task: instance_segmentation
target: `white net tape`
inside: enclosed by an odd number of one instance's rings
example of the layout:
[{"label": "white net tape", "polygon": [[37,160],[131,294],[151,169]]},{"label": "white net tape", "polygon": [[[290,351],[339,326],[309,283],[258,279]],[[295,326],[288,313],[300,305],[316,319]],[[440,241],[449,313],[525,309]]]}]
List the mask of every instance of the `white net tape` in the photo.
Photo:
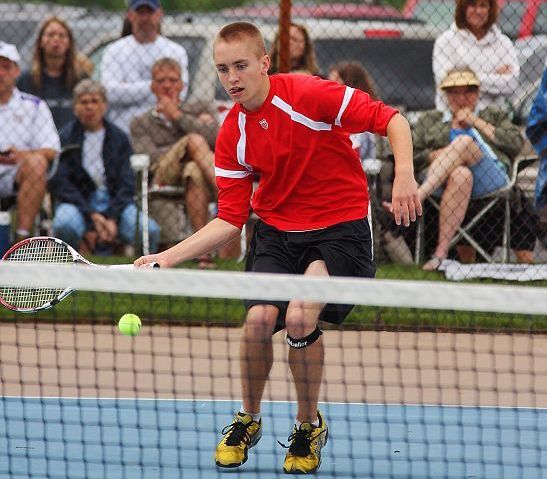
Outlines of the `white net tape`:
[{"label": "white net tape", "polygon": [[439,282],[344,278],[316,278],[288,275],[278,275],[232,272],[216,272],[180,269],[141,270],[97,268],[75,265],[36,264],[11,262],[0,263],[0,286],[35,288],[72,288],[77,290],[104,292],[219,298],[284,300],[299,299],[327,303],[398,307],[547,315],[547,293],[546,288],[538,287],[472,284],[458,284],[447,282]]}]

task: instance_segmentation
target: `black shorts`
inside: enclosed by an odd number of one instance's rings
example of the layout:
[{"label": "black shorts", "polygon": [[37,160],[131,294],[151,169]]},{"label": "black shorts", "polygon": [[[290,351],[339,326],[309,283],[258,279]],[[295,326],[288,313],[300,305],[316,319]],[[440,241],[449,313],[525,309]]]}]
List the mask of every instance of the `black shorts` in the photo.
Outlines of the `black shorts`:
[{"label": "black shorts", "polygon": [[[340,223],[324,229],[302,232],[286,232],[278,230],[260,221],[255,226],[246,261],[246,271],[266,273],[295,274],[303,274],[309,265],[316,260],[324,260],[330,276],[366,277],[371,278],[375,276],[376,267],[372,258],[372,242],[368,219],[364,219]],[[352,310],[353,305],[327,304],[318,319],[336,324],[342,323]],[[247,309],[257,304],[269,304],[280,309],[275,332],[285,328],[285,316],[289,302],[249,299],[244,301]]]}]

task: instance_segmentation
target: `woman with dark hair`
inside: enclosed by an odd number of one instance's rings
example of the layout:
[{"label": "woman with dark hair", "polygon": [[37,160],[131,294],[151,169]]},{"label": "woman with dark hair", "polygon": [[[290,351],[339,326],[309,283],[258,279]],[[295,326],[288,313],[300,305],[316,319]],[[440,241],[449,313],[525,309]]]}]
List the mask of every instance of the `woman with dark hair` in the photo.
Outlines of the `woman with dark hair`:
[{"label": "woman with dark hair", "polygon": [[371,76],[364,66],[359,61],[342,61],[331,66],[329,70],[329,79],[345,85],[365,91],[374,100],[378,99],[378,97],[375,84]]},{"label": "woman with dark hair", "polygon": [[[290,30],[290,61],[291,63],[290,72],[317,75],[319,74],[319,68],[317,64],[314,46],[309,33],[305,26],[300,24],[291,23]],[[271,61],[271,66],[268,72],[270,74],[279,73],[279,61],[280,35],[278,31],[276,35],[269,54]]]},{"label": "woman with dark hair", "polygon": [[[368,71],[360,62],[354,61],[343,61],[330,66],[328,79],[335,81],[340,84],[361,90],[367,93],[374,100],[378,99],[374,82]],[[374,134],[366,132],[349,135],[355,148],[359,153],[359,155],[362,160],[376,157],[376,140]]]},{"label": "woman with dark hair", "polygon": [[[450,71],[456,69],[471,69],[479,79],[481,87],[481,95],[478,108],[482,109],[488,106],[494,105],[507,109],[510,104],[510,98],[517,86],[520,68],[517,59],[517,52],[513,43],[496,25],[499,13],[498,0],[456,0],[455,23],[436,39],[433,51],[433,68],[437,87]],[[448,108],[444,96],[441,91],[437,88],[436,109],[447,112]]]},{"label": "woman with dark hair", "polygon": [[23,72],[18,81],[18,89],[33,94],[44,99],[47,103],[52,113],[56,127],[60,129],[74,118],[72,107],[72,91],[75,85],[82,79],[91,75],[94,67],[90,60],[84,55],[77,52],[72,32],[67,23],[59,17],[50,17],[44,21],[39,30],[35,44],[30,70]]}]

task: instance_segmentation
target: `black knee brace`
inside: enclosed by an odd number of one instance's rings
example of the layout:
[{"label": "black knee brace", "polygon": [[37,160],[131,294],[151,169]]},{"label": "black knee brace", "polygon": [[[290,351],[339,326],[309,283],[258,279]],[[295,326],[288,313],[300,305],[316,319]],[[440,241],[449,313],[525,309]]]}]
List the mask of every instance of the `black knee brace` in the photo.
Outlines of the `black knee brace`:
[{"label": "black knee brace", "polygon": [[299,349],[304,348],[312,344],[317,341],[322,334],[322,332],[317,326],[314,331],[313,331],[307,336],[303,338],[297,339],[291,337],[287,334],[286,340],[289,346],[293,348]]}]

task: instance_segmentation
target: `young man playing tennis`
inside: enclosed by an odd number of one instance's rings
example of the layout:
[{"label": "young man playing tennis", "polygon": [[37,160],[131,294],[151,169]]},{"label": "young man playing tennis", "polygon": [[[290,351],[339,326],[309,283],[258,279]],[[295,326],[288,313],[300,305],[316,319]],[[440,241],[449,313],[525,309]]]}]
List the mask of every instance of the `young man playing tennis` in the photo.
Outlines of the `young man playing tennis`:
[{"label": "young man playing tennis", "polygon": [[[421,211],[412,164],[412,142],[408,123],[396,110],[374,101],[365,93],[314,77],[299,75],[267,75],[270,63],[261,34],[253,24],[237,22],[221,28],[214,43],[214,59],[220,81],[235,103],[219,132],[215,154],[216,175],[219,189],[218,216],[195,234],[163,253],[142,257],[134,262],[137,267],[155,261],[166,268],[215,249],[239,235],[251,207],[260,219],[255,229],[248,256],[246,270],[258,272],[304,274],[310,276],[343,276],[374,277],[375,267],[372,259],[370,230],[366,218],[368,201],[366,179],[359,160],[352,149],[349,133],[368,131],[388,135],[395,158],[395,177],[393,189],[393,212],[397,223],[410,224]],[[298,411],[283,468],[286,473],[313,473],[319,468],[322,448],[328,437],[327,424],[317,408],[324,361],[324,349],[318,320],[341,323],[353,307],[297,301],[285,302],[246,300],[248,311],[240,346],[243,403],[232,424],[223,429],[224,437],[216,448],[216,464],[221,467],[238,467],[247,460],[248,449],[257,443],[262,433],[260,403],[273,360],[271,336],[276,331],[286,328],[289,347],[289,362],[297,393]],[[258,187],[252,195],[254,174],[261,176]]]}]

